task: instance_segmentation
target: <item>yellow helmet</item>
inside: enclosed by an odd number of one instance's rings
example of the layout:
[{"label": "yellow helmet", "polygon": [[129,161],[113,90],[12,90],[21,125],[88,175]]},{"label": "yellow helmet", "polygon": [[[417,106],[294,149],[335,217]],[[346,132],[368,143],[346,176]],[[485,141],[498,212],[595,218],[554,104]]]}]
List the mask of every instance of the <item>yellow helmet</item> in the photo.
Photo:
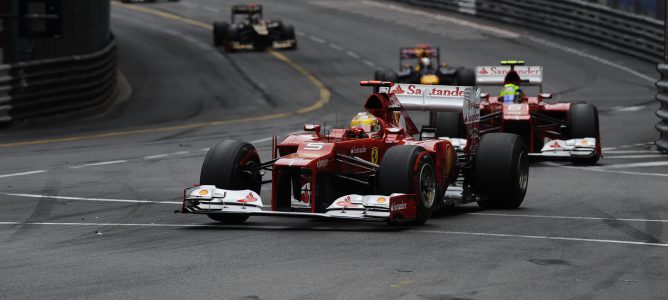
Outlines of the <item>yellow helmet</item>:
[{"label": "yellow helmet", "polygon": [[370,133],[374,133],[380,131],[380,126],[378,121],[376,117],[367,112],[358,112],[353,118],[350,123],[350,128],[362,128],[365,132]]}]

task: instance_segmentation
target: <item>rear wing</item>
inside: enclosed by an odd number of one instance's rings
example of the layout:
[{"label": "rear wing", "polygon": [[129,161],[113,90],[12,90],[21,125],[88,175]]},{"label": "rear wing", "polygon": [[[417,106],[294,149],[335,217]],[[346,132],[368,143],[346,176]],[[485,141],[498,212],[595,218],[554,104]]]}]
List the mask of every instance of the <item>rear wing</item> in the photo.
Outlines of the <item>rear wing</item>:
[{"label": "rear wing", "polygon": [[[479,86],[494,86],[503,85],[506,74],[511,70],[511,66],[508,65],[504,66],[480,66],[476,67],[476,84]],[[543,70],[542,66],[529,66],[515,65],[514,69],[520,77],[524,86],[541,86],[543,81]]]},{"label": "rear wing", "polygon": [[262,5],[256,4],[250,4],[246,5],[233,5],[231,10],[233,15],[234,14],[249,14],[262,13]]},{"label": "rear wing", "polygon": [[465,123],[469,123],[475,121],[476,115],[479,116],[480,91],[477,87],[467,86],[422,85],[414,84],[394,84],[389,90],[397,99],[405,110],[410,111],[451,112],[460,112],[464,114]]},{"label": "rear wing", "polygon": [[400,59],[411,59],[418,58],[424,56],[434,58],[438,58],[439,56],[440,49],[437,47],[426,46],[422,47],[418,46],[419,47],[408,47],[400,48]]}]

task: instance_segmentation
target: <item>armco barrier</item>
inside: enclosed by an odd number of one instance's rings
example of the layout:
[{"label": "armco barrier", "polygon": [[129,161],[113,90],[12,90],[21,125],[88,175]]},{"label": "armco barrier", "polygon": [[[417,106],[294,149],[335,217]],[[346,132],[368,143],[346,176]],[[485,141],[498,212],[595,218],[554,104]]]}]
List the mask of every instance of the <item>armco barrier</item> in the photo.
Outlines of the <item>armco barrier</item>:
[{"label": "armco barrier", "polygon": [[660,135],[659,139],[656,142],[657,147],[663,151],[668,151],[668,64],[659,64],[656,69],[662,74],[662,78],[656,84],[659,90],[656,96],[656,100],[661,104],[660,108],[656,111],[656,115],[661,119],[656,125],[655,128],[659,131]]},{"label": "armco barrier", "polygon": [[96,106],[101,104],[110,98],[116,86],[116,40],[112,37],[110,43],[104,48],[94,53],[60,58],[32,61],[0,66],[0,123],[4,123],[34,117],[48,116]]},{"label": "armco barrier", "polygon": [[575,0],[416,0],[394,0],[394,1],[464,13],[551,33],[605,47],[629,55],[653,62],[661,61],[663,56],[663,22],[655,19],[615,10],[603,6]]}]

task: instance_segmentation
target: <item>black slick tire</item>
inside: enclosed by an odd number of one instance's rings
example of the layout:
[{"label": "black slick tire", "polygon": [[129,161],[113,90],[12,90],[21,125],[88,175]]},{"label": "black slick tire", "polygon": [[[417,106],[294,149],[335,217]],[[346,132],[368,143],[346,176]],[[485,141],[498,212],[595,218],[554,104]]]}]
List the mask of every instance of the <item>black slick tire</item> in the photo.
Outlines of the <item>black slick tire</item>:
[{"label": "black slick tire", "polygon": [[[599,121],[597,108],[594,105],[586,103],[578,103],[572,105],[569,111],[570,129],[570,135],[572,139],[581,138],[595,138],[598,136],[599,128]],[[575,164],[594,164],[599,160],[600,156],[596,155],[592,157],[582,158],[575,158],[571,161]]]},{"label": "black slick tire", "polygon": [[214,22],[213,27],[213,32],[214,46],[221,46],[225,43],[226,37],[230,28],[229,24],[225,22]]},{"label": "black slick tire", "polygon": [[388,195],[395,193],[416,194],[417,206],[416,218],[414,222],[417,225],[422,225],[428,220],[437,204],[441,199],[439,191],[437,191],[434,163],[431,157],[424,148],[418,146],[404,145],[400,145],[388,149],[383,156],[377,172],[377,193],[383,195]]},{"label": "black slick tire", "polygon": [[459,138],[466,139],[466,130],[461,114],[457,112],[437,112],[435,121],[436,133],[437,137]]},{"label": "black slick tire", "polygon": [[476,193],[481,197],[477,204],[482,208],[489,208],[512,209],[519,208],[524,199],[528,185],[529,171],[528,161],[526,148],[521,139],[518,135],[505,133],[489,133],[482,136],[475,158],[473,172],[473,182]]},{"label": "black slick tire", "polygon": [[457,79],[457,83],[462,86],[475,86],[476,84],[476,76],[474,71],[470,69],[462,67],[461,67],[457,69],[456,75]]},{"label": "black slick tire", "polygon": [[[259,194],[261,190],[261,184],[262,178],[258,171],[248,171],[249,167],[260,165],[259,157],[255,148],[250,144],[242,141],[234,140],[223,140],[210,149],[206,155],[201,169],[200,180],[200,185],[214,185],[218,188],[233,190],[238,190],[249,189]],[[207,214],[212,219],[221,222],[230,224],[241,223],[248,219],[248,215],[242,215],[218,213],[216,214]]]}]

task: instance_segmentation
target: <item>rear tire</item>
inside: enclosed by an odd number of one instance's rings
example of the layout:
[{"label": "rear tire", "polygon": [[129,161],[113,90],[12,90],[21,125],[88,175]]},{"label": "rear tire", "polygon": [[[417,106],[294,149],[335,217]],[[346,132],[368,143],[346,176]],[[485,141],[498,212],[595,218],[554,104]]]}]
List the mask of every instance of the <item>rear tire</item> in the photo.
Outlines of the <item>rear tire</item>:
[{"label": "rear tire", "polygon": [[465,125],[461,116],[460,113],[454,112],[437,112],[435,121],[436,133],[436,137],[460,138],[465,139],[467,135]]},{"label": "rear tire", "polygon": [[[260,194],[262,177],[259,171],[251,171],[245,170],[249,167],[257,166],[261,163],[256,150],[251,144],[242,141],[234,140],[225,140],[218,143],[212,148],[207,153],[202,166],[200,177],[200,185],[214,185],[218,188],[233,190],[241,190],[248,189]],[[218,214],[207,214],[213,220],[229,224],[236,223],[243,223],[248,217],[248,215],[244,215],[217,213]]]},{"label": "rear tire", "polygon": [[[440,194],[437,188],[434,163],[431,157],[424,148],[418,146],[400,145],[388,149],[384,155],[377,171],[377,193],[383,195],[390,195],[394,193],[416,194],[417,204],[416,218],[413,224],[420,225],[424,224],[428,220],[437,204],[441,199]],[[414,166],[418,168],[413,170]]]},{"label": "rear tire", "polygon": [[474,166],[473,182],[476,193],[481,197],[477,204],[482,208],[491,208],[512,209],[519,208],[524,199],[528,185],[529,167],[526,149],[520,137],[514,134],[502,133],[489,133],[482,136],[475,159]]},{"label": "rear tire", "polygon": [[462,67],[461,67],[457,69],[457,73],[456,74],[458,85],[465,86],[475,86],[476,84],[476,76],[474,71],[470,69]]},{"label": "rear tire", "polygon": [[[571,139],[581,138],[597,138],[599,130],[599,121],[597,108],[594,105],[586,103],[578,103],[572,105],[569,111],[570,129]],[[575,158],[571,161],[575,164],[595,164],[600,158],[598,154],[588,158]]]},{"label": "rear tire", "polygon": [[388,82],[398,83],[399,81],[399,77],[397,73],[393,71],[389,70],[387,72],[386,70],[383,74],[384,81],[390,81]]},{"label": "rear tire", "polygon": [[384,81],[384,74],[382,70],[375,70],[374,75],[374,80],[383,81]]}]

